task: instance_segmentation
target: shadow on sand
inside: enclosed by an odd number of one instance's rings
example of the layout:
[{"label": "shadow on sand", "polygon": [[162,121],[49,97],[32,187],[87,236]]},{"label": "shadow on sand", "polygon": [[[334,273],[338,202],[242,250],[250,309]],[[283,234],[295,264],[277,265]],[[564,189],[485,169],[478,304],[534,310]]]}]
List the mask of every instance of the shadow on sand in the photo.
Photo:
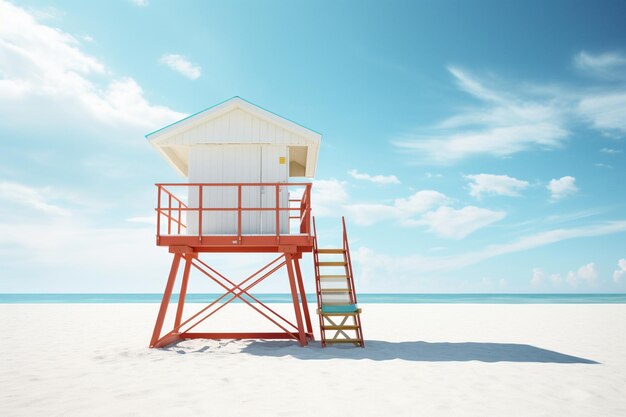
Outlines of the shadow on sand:
[{"label": "shadow on sand", "polygon": [[415,341],[411,342],[393,342],[370,340],[366,340],[366,348],[347,346],[330,346],[322,349],[319,342],[313,342],[305,349],[292,342],[280,341],[252,341],[240,351],[257,356],[283,357],[288,356],[304,360],[321,360],[337,358],[358,360],[365,359],[380,361],[399,359],[410,361],[440,362],[447,361],[515,362],[553,363],[566,364],[598,364],[598,362],[524,344],[498,343],[480,343],[474,342],[452,343]]}]

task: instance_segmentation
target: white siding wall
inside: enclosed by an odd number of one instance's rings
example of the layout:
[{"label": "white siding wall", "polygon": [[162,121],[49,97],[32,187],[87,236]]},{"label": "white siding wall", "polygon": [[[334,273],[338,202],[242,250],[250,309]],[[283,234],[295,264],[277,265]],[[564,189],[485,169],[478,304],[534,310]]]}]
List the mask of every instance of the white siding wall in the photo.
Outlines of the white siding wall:
[{"label": "white siding wall", "polygon": [[[235,183],[288,182],[288,163],[280,164],[280,156],[288,160],[287,147],[283,145],[236,144],[214,145],[201,144],[191,147],[189,153],[189,183]],[[237,233],[237,212],[210,211],[203,214],[202,234],[211,234],[224,235]],[[275,212],[265,212],[249,211],[242,214],[242,233],[247,234],[275,234]],[[237,187],[203,187],[203,207],[237,207]],[[242,207],[258,208],[263,207],[275,208],[275,187],[242,187]],[[198,214],[190,212],[187,217],[188,234],[198,234]],[[198,207],[199,199],[198,187],[189,187],[189,207]],[[285,210],[280,219],[281,233],[288,233],[289,229],[288,214]],[[279,197],[280,207],[288,207],[288,190],[281,190]]]},{"label": "white siding wall", "polygon": [[200,143],[261,143],[303,145],[310,144],[305,138],[293,132],[261,118],[255,116],[241,109],[235,109],[216,118],[192,127],[181,133],[165,140],[159,145],[194,145]]}]

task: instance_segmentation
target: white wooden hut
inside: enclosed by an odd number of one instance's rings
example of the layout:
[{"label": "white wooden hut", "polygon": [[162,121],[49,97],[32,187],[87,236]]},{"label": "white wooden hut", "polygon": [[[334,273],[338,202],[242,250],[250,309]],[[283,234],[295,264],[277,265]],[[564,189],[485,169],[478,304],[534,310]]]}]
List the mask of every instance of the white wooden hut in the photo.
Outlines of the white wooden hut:
[{"label": "white wooden hut", "polygon": [[[188,178],[189,184],[287,183],[290,177],[314,177],[321,138],[320,134],[301,125],[279,116],[239,97],[235,97],[146,135],[150,143],[178,173]],[[233,211],[209,211],[202,214],[202,235],[228,235],[237,233],[237,214]],[[238,207],[238,189],[232,186],[202,186],[202,208]],[[273,211],[244,211],[242,215],[242,233],[247,234],[273,234],[276,230],[276,217]],[[276,204],[276,186],[242,186],[242,208],[274,208]],[[188,234],[198,234],[199,225],[197,212],[189,211],[186,220]],[[188,186],[188,206],[195,209],[199,206],[200,186]],[[283,210],[280,214],[280,234],[289,233],[289,213]],[[286,187],[279,187],[279,207],[289,207],[289,193]]]}]

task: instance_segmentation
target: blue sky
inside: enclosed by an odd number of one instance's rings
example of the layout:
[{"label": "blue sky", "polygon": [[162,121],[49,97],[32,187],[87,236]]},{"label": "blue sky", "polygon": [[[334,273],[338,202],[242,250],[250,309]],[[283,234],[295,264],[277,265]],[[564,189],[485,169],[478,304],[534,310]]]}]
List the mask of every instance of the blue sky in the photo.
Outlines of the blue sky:
[{"label": "blue sky", "polygon": [[[169,260],[165,249],[154,247],[152,217],[156,182],[183,181],[147,144],[143,135],[196,111],[237,95],[324,134],[315,184],[314,202],[322,239],[331,242],[338,234],[341,212],[348,217],[358,289],[365,292],[624,292],[626,288],[626,201],[624,197],[626,117],[626,5],[621,1],[575,2],[430,1],[414,2],[193,2],[123,1],[108,2],[46,1],[0,2],[0,292],[160,292]],[[221,260],[225,269],[236,275],[254,269],[259,255]],[[265,291],[282,291],[282,285],[269,283]],[[312,268],[307,264],[304,269],[311,288]]]}]

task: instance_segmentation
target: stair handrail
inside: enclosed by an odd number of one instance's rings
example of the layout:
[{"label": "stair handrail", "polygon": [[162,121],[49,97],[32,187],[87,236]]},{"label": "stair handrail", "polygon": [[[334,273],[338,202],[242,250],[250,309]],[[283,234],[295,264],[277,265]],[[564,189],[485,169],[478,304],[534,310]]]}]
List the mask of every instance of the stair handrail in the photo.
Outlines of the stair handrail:
[{"label": "stair handrail", "polygon": [[345,255],[346,253],[347,270],[349,278],[351,292],[352,298],[352,302],[357,305],[357,300],[355,288],[354,283],[354,279],[351,260],[348,240],[347,236],[347,232],[345,218],[346,217],[342,216],[343,236],[343,248]]},{"label": "stair handrail", "polygon": [[[349,272],[349,278],[353,299],[355,306],[357,303],[356,291],[354,284],[354,277],[353,273],[348,240],[347,235],[347,231],[346,226],[345,219],[342,215],[343,236],[344,240],[344,248],[346,255],[347,265]],[[357,326],[358,330],[357,331],[358,339],[360,339],[360,347],[365,348],[360,315],[358,314],[359,310],[357,310],[357,314],[355,316],[355,322]]]},{"label": "stair handrail", "polygon": [[318,303],[318,307],[321,308],[321,298],[320,291],[321,287],[320,280],[318,249],[317,235],[316,228],[315,216],[312,216],[313,230],[314,235],[313,236],[313,253],[314,259],[315,277],[317,292]]}]

